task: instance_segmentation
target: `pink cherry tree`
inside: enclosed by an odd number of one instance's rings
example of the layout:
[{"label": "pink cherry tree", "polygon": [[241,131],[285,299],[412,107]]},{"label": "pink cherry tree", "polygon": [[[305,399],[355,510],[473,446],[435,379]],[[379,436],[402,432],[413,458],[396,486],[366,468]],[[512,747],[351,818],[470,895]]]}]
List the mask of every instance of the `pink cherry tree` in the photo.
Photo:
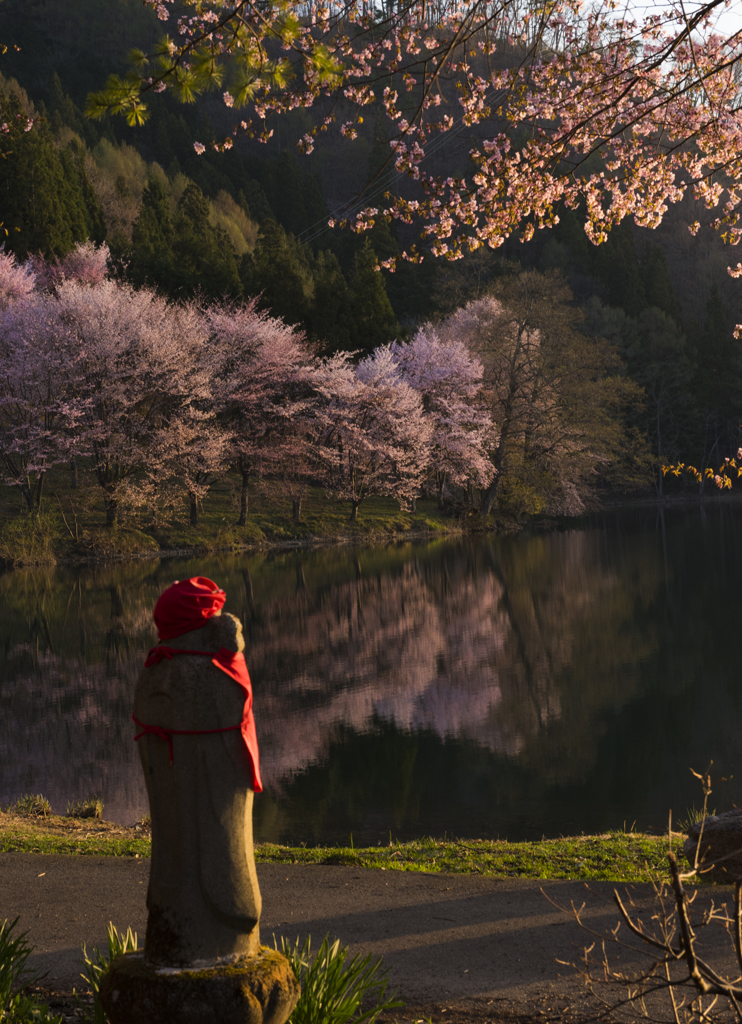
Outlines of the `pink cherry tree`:
[{"label": "pink cherry tree", "polygon": [[351,504],[351,521],[356,521],[359,506],[369,495],[384,495],[396,498],[402,506],[413,505],[428,470],[431,439],[433,428],[431,421],[425,414],[421,395],[404,380],[389,346],[381,346],[355,367],[348,352],[338,353],[320,362],[313,373],[313,382],[321,401],[318,417],[322,429],[319,437],[318,452],[324,468],[328,490]]},{"label": "pink cherry tree", "polygon": [[[228,472],[231,461],[232,432],[219,413],[220,380],[224,355],[213,342],[207,316],[196,305],[187,303],[170,306],[171,314],[179,319],[183,336],[190,338],[186,355],[189,371],[187,383],[165,398],[167,409],[154,445],[169,470],[158,475],[172,480],[170,488],[185,492],[189,507],[189,524],[194,527],[199,527],[199,510],[213,483]],[[147,477],[154,495],[160,492],[167,501],[167,493],[149,470]]]},{"label": "pink cherry tree", "polygon": [[256,300],[243,304],[217,304],[207,308],[206,317],[219,370],[215,384],[215,405],[229,435],[230,461],[241,477],[238,525],[246,525],[248,509],[248,486],[255,473],[271,473],[281,478],[292,499],[294,520],[299,520],[301,500],[313,463],[314,407],[317,399],[310,386],[310,357],[303,333],[265,312],[256,309]]},{"label": "pink cherry tree", "polygon": [[178,407],[169,414],[153,439],[153,449],[161,456],[157,469],[145,468],[142,478],[138,480],[128,501],[133,504],[149,507],[156,518],[161,508],[178,509],[184,493],[188,503],[190,526],[197,528],[200,524],[200,509],[214,482],[225,475],[229,467],[230,436],[217,416],[212,405],[202,408],[203,402],[196,403],[189,399],[178,401]]},{"label": "pink cherry tree", "polygon": [[83,242],[77,242],[71,251],[63,257],[49,260],[40,255],[30,256],[27,266],[35,273],[37,286],[53,292],[64,280],[71,280],[93,287],[101,284],[108,277],[110,252],[106,242],[97,247],[90,239]]},{"label": "pink cherry tree", "polygon": [[[98,247],[90,240],[75,243],[71,251],[63,257],[46,258],[40,254],[30,256],[24,267],[26,271],[34,276],[36,288],[54,293],[58,286],[65,280],[73,280],[92,287],[99,285],[108,276],[110,251],[105,242]],[[72,474],[71,482],[74,489],[78,486],[78,470],[77,461],[73,454],[70,463]]]},{"label": "pink cherry tree", "polygon": [[494,445],[496,436],[491,417],[481,399],[483,370],[482,364],[460,340],[451,339],[444,343],[430,324],[419,330],[409,343],[392,343],[390,351],[399,368],[402,379],[421,395],[424,409],[432,424],[429,459],[429,466],[436,488],[439,509],[443,509],[443,494],[447,482],[460,485],[487,486],[495,472],[489,453]]},{"label": "pink cherry tree", "polygon": [[149,289],[138,290],[106,280],[94,288],[66,279],[57,288],[58,313],[67,330],[70,372],[67,384],[82,410],[77,433],[78,452],[92,455],[93,472],[104,494],[107,527],[116,526],[122,500],[135,493],[137,478],[145,474],[163,484],[178,471],[181,451],[169,435],[181,417],[188,417],[190,408],[208,404],[210,397],[209,373],[199,362],[199,351],[207,337],[200,312],[190,305],[172,305]]},{"label": "pink cherry tree", "polygon": [[0,311],[5,310],[15,302],[30,295],[35,289],[37,285],[37,276],[31,263],[18,264],[14,255],[4,251],[4,247],[0,247]]},{"label": "pink cherry tree", "polygon": [[[45,476],[52,466],[70,460],[76,449],[76,433],[83,415],[82,403],[69,383],[75,372],[75,357],[67,345],[67,332],[56,301],[49,295],[27,293],[0,312],[0,460],[6,472],[6,483],[19,489],[30,511],[38,508],[41,502]],[[10,275],[3,275],[3,264],[8,271],[8,259],[0,256],[0,289]],[[33,275],[29,275],[16,280],[22,290]],[[6,299],[11,289],[6,287]]]}]

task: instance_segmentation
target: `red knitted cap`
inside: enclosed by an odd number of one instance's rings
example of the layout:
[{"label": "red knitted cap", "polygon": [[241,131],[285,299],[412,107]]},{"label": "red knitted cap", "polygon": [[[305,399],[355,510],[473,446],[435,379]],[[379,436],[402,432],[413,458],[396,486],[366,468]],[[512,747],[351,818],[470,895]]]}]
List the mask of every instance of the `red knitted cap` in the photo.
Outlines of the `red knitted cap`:
[{"label": "red knitted cap", "polygon": [[158,629],[159,640],[172,639],[203,626],[206,621],[222,609],[226,599],[225,591],[221,589],[210,579],[203,577],[194,577],[173,584],[162,593],[155,606],[153,617]]}]

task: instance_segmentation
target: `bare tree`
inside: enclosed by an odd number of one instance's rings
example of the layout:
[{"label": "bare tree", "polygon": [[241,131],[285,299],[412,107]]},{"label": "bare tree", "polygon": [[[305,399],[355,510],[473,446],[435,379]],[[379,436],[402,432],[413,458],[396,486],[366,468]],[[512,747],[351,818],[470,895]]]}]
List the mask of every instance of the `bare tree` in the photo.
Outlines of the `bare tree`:
[{"label": "bare tree", "polygon": [[[708,1024],[742,1020],[742,878],[735,881],[732,903],[703,898],[698,891],[689,892],[684,883],[698,880],[722,863],[738,856],[741,850],[711,859],[704,855],[703,835],[712,783],[709,765],[705,773],[692,772],[703,784],[704,800],[694,859],[690,870],[682,871],[672,844],[672,832],[669,828],[668,879],[655,881],[649,915],[629,890],[622,896],[616,888],[612,894],[619,913],[619,922],[607,935],[593,930],[585,919],[585,905],[566,907],[551,900],[559,909],[573,917],[594,940],[584,951],[577,971],[612,1016],[674,1024]],[[627,960],[641,963],[636,968],[626,967]]]}]

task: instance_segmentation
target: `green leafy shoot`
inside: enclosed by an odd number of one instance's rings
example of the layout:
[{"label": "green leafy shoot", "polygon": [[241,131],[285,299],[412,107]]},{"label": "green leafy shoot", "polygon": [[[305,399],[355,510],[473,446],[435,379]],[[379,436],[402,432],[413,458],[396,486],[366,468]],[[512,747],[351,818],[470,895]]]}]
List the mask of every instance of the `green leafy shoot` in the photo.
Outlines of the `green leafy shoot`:
[{"label": "green leafy shoot", "polygon": [[46,1005],[37,1001],[33,996],[22,995],[22,990],[37,978],[36,973],[27,967],[27,961],[34,948],[26,940],[27,931],[17,936],[13,934],[18,922],[17,918],[12,921],[4,920],[0,926],[0,1021],[10,1024],[63,1024],[63,1018],[52,1014]]},{"label": "green leafy shoot", "polygon": [[16,814],[29,816],[47,818],[51,813],[51,805],[48,799],[41,794],[24,794],[12,805],[12,809]]},{"label": "green leafy shoot", "polygon": [[220,88],[224,79],[224,66],[216,60],[213,53],[207,49],[195,52],[192,61],[192,65],[200,90],[207,90]]},{"label": "green leafy shoot", "polygon": [[288,60],[284,59],[279,61],[271,62],[268,67],[271,83],[274,88],[286,88],[290,80],[293,76],[293,71],[291,63]]},{"label": "green leafy shoot", "polygon": [[16,917],[13,921],[4,920],[0,926],[0,1021],[11,1010],[14,998],[18,995],[18,990],[23,988],[35,978],[35,974],[26,965],[32,949],[26,939],[27,932],[17,935],[13,934],[20,918]]},{"label": "green leafy shoot", "polygon": [[104,803],[100,798],[93,796],[81,801],[74,801],[68,802],[65,814],[65,817],[81,819],[92,818],[98,820],[103,820]]},{"label": "green leafy shoot", "polygon": [[142,86],[141,80],[133,71],[124,78],[114,75],[109,76],[105,89],[88,94],[85,110],[85,116],[92,119],[99,119],[110,113],[124,115],[130,126],[143,125],[147,118],[148,110],[140,95]]},{"label": "green leafy shoot", "polygon": [[128,61],[135,67],[142,69],[148,65],[149,60],[146,54],[142,50],[135,48],[128,53]]},{"label": "green leafy shoot", "polygon": [[110,965],[111,961],[121,954],[136,951],[138,947],[138,938],[136,933],[132,933],[130,926],[124,934],[119,934],[113,923],[109,921],[108,930],[108,957],[95,946],[89,957],[86,945],[82,946],[84,970],[80,976],[88,983],[93,995],[93,1024],[106,1024],[106,1016],[100,1001],[100,988],[102,980]]},{"label": "green leafy shoot", "polygon": [[52,1013],[46,1004],[40,1002],[32,996],[25,996],[18,993],[14,998],[8,1014],[2,1018],[4,1024],[64,1024],[64,1016]]},{"label": "green leafy shoot", "polygon": [[[155,47],[155,54],[159,57],[158,64],[164,70],[173,70],[176,66],[174,59],[177,53],[177,47],[173,40],[166,34],[158,42]],[[137,62],[130,56],[132,63]]]},{"label": "green leafy shoot", "polygon": [[194,103],[198,94],[201,90],[198,80],[194,72],[190,69],[185,69],[177,74],[172,87],[173,93],[180,102],[187,103]]},{"label": "green leafy shoot", "polygon": [[311,66],[312,72],[317,78],[319,84],[327,88],[338,88],[341,81],[342,68],[338,60],[331,55],[327,47],[323,44],[317,44],[310,55],[307,55],[307,61]]},{"label": "green leafy shoot", "polygon": [[253,98],[260,84],[260,79],[258,75],[250,69],[243,67],[237,74],[231,87],[234,98],[234,107],[238,109],[250,102]]},{"label": "green leafy shoot", "polygon": [[[311,957],[311,935],[303,943],[297,938],[293,946],[282,937],[279,949],[287,958],[301,987],[301,995],[288,1024],[374,1024],[380,1014],[401,1007],[403,1003],[394,992],[387,998],[387,970],[381,970],[381,957],[373,962],[370,954],[363,958],[359,953],[346,963],[349,951],[337,938],[332,944],[326,935],[313,961]],[[279,948],[274,936],[274,946]]]},{"label": "green leafy shoot", "polygon": [[293,12],[290,12],[274,26],[278,36],[285,45],[289,45],[293,44],[300,34],[301,28],[299,20]]}]

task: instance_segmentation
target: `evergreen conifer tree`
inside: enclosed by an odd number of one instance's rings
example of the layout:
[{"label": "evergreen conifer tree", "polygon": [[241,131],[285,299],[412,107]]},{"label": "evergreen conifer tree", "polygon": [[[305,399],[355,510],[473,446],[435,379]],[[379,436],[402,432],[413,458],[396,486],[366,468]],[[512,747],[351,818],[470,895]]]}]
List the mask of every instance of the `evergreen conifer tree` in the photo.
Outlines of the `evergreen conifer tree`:
[{"label": "evergreen conifer tree", "polygon": [[[100,233],[100,209],[91,211],[87,204],[82,183],[84,172],[67,151],[57,149],[47,123],[41,123],[14,139],[11,150],[0,163],[0,220],[8,231],[8,246],[20,256],[38,252],[48,257],[65,255],[76,242]],[[9,120],[22,111],[18,100],[13,96],[3,98],[0,104],[3,120]]]},{"label": "evergreen conifer tree", "polygon": [[261,224],[261,236],[251,261],[242,260],[243,286],[248,294],[262,293],[260,305],[291,324],[305,323],[312,303],[313,285],[310,258],[301,245],[278,224],[270,218]]},{"label": "evergreen conifer tree", "polygon": [[272,209],[259,182],[255,179],[247,179],[244,188],[239,191],[238,201],[248,215],[259,224],[268,219],[275,219]]},{"label": "evergreen conifer tree", "polygon": [[100,135],[98,128],[94,122],[85,118],[80,108],[64,90],[56,69],[52,76],[49,89],[48,108],[51,118],[52,127],[56,130],[63,125],[68,127],[78,134],[88,146],[92,147],[99,141]]},{"label": "evergreen conifer tree", "polygon": [[103,211],[94,188],[89,179],[85,167],[85,148],[73,142],[65,151],[74,164],[75,174],[82,196],[88,230],[88,237],[99,245],[105,241],[107,228]]},{"label": "evergreen conifer tree", "polygon": [[353,347],[358,348],[367,353],[380,345],[392,340],[397,324],[395,315],[387,294],[382,274],[375,270],[377,258],[368,238],[355,256],[350,282],[352,296],[351,307],[357,333]]},{"label": "evergreen conifer tree", "polygon": [[372,189],[383,189],[384,185],[394,176],[394,166],[387,127],[387,118],[382,105],[379,103],[374,122],[372,142],[368,157],[367,185]]},{"label": "evergreen conifer tree", "polygon": [[161,282],[171,293],[181,295],[192,294],[198,291],[210,297],[241,297],[243,292],[238,270],[237,261],[226,233],[222,229],[212,226],[209,221],[209,205],[198,185],[192,182],[188,185],[179,201],[175,220],[173,249],[175,257],[169,282]]},{"label": "evergreen conifer tree", "polygon": [[275,210],[280,223],[288,233],[298,235],[308,225],[304,203],[302,175],[295,156],[284,151],[266,169],[263,185],[271,207]]},{"label": "evergreen conifer tree", "polygon": [[718,458],[720,454],[736,450],[740,437],[740,411],[742,407],[742,342],[735,339],[729,325],[718,286],[713,283],[706,305],[706,314],[696,347],[696,367],[692,389],[696,399],[700,416],[699,433],[699,460],[703,466],[708,459]]},{"label": "evergreen conifer tree", "polygon": [[264,167],[261,179],[262,188],[275,216],[288,233],[296,236],[318,223],[327,220],[328,211],[320,190],[314,178],[303,175],[296,157],[293,153],[283,151],[276,160],[268,162]]},{"label": "evergreen conifer tree", "polygon": [[308,319],[309,330],[312,337],[322,345],[324,353],[328,355],[339,350],[349,350],[353,348],[357,332],[352,310],[351,295],[336,256],[329,251],[323,251],[317,257],[315,267],[314,293],[312,306]]},{"label": "evergreen conifer tree", "polygon": [[143,191],[139,215],[133,227],[132,238],[132,252],[129,265],[129,274],[133,282],[139,286],[144,284],[165,286],[173,271],[175,256],[173,248],[175,238],[168,198],[162,183],[157,177],[151,177]]}]

